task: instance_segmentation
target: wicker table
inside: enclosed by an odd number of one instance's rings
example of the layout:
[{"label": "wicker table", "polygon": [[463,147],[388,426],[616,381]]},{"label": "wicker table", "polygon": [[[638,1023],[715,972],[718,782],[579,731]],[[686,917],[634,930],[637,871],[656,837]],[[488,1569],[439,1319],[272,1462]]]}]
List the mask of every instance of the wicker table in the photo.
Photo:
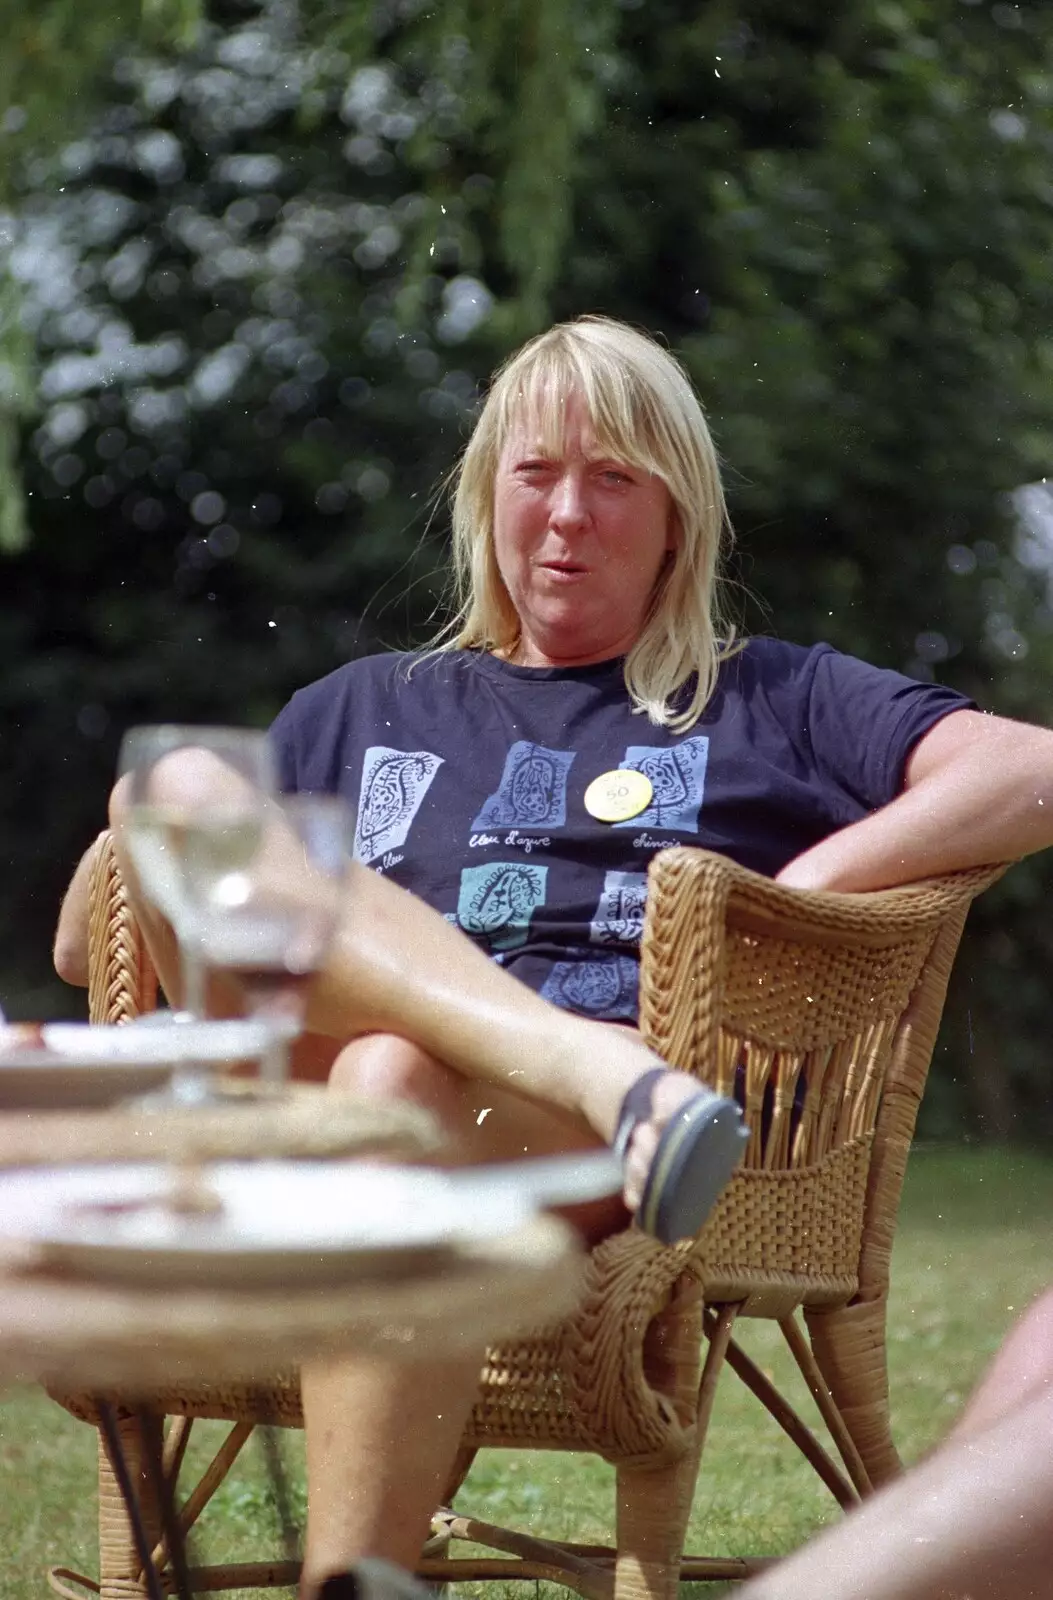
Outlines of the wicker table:
[{"label": "wicker table", "polygon": [[314,1085],[291,1083],[274,1087],[232,1078],[218,1084],[215,1101],[203,1107],[174,1105],[161,1111],[132,1106],[115,1109],[0,1109],[0,1168],[119,1161],[166,1161],[285,1158],[319,1159],[364,1153],[409,1159],[433,1158],[441,1145],[436,1125],[429,1115],[408,1103],[375,1101]]},{"label": "wicker table", "polygon": [[[484,1340],[557,1319],[571,1309],[578,1295],[581,1251],[571,1228],[551,1216],[537,1216],[506,1234],[364,1263],[309,1289],[231,1286],[217,1280],[204,1289],[126,1286],[47,1270],[31,1244],[0,1240],[0,1383],[25,1381],[93,1393],[145,1572],[157,1578],[137,1497],[142,1481],[129,1469],[118,1437],[117,1406],[135,1409],[137,1397],[170,1383],[272,1381],[276,1371],[297,1367],[306,1360],[354,1354],[406,1359],[454,1356]],[[65,1160],[133,1159],[192,1160],[234,1155],[231,1145],[254,1122],[268,1154],[315,1154],[346,1153],[346,1149],[427,1145],[427,1130],[403,1125],[382,1128],[374,1108],[358,1127],[352,1108],[345,1107],[343,1137],[334,1141],[331,1100],[327,1097],[324,1134],[308,1112],[291,1137],[288,1116],[268,1106],[210,1115],[143,1117],[123,1113],[0,1117],[0,1166],[39,1165]],[[159,1423],[141,1412],[141,1458],[152,1482],[145,1487],[162,1510],[168,1552],[180,1600],[192,1600],[191,1582],[165,1467]]]},{"label": "wicker table", "polygon": [[484,1338],[531,1327],[569,1311],[577,1295],[579,1253],[570,1227],[550,1217],[537,1217],[509,1234],[463,1246],[390,1277],[369,1276],[305,1293],[261,1294],[241,1289],[171,1293],[112,1287],[43,1275],[11,1250],[0,1268],[0,1381],[27,1380],[95,1392],[99,1420],[154,1600],[165,1600],[137,1495],[144,1491],[159,1509],[178,1600],[193,1600],[194,1591],[174,1501],[174,1484],[166,1475],[160,1423],[143,1406],[137,1454],[146,1472],[145,1482],[130,1466],[121,1443],[117,1406],[135,1408],[136,1390],[167,1383],[258,1379],[273,1381],[274,1372],[312,1359],[356,1353],[412,1358],[454,1355]]},{"label": "wicker table", "polygon": [[[323,1287],[253,1290],[211,1279],[206,1289],[125,1288],[41,1270],[31,1245],[4,1241],[0,1217],[0,1380],[30,1379],[62,1387],[119,1387],[122,1395],[172,1381],[249,1378],[340,1351],[414,1355],[419,1340],[429,1355],[454,1355],[463,1343],[556,1318],[568,1310],[575,1299],[579,1253],[570,1230],[551,1217],[538,1217],[510,1235],[405,1256],[396,1251],[364,1268],[350,1258],[345,1275],[332,1277]],[[418,1159],[433,1154],[437,1143],[432,1120],[412,1106],[381,1104],[306,1086],[291,1086],[260,1096],[250,1084],[233,1092],[233,1102],[193,1110],[0,1113],[0,1168],[137,1161],[190,1164],[241,1157],[311,1159],[365,1154]]]},{"label": "wicker table", "polygon": [[262,1293],[242,1289],[144,1291],[46,1275],[34,1269],[31,1254],[12,1246],[0,1269],[0,1381],[34,1380],[51,1386],[119,1392],[123,1400],[167,1383],[264,1378],[309,1359],[351,1353],[390,1356],[453,1356],[466,1347],[477,1349],[481,1339],[552,1321],[571,1309],[577,1296],[579,1255],[571,1229],[552,1217],[538,1217],[507,1235],[440,1252],[412,1267],[393,1263],[392,1273],[359,1277],[302,1292]]}]

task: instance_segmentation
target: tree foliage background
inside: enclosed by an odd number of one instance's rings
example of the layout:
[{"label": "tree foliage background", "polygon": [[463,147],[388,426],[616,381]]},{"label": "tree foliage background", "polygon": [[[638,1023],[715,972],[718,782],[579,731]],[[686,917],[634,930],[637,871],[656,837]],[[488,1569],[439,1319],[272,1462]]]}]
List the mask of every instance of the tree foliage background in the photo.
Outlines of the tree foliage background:
[{"label": "tree foliage background", "polygon": [[[120,731],[137,720],[267,721],[294,688],[357,652],[422,637],[441,614],[446,527],[439,486],[465,437],[485,375],[523,337],[555,318],[602,310],[659,332],[684,359],[704,399],[724,457],[740,546],[734,575],[744,626],[809,642],[820,637],[879,663],[955,683],[992,710],[1048,722],[1053,643],[1045,473],[1052,459],[1053,19],[1047,8],[950,0],[704,0],[464,0],[430,11],[414,0],[332,6],[320,0],[154,0],[152,5],[0,1],[9,39],[0,120],[7,207],[0,218],[1,389],[12,447],[0,505],[0,727],[7,778],[0,800],[0,994],[12,1014],[47,1015],[79,1003],[50,976],[47,948],[61,886],[102,819]],[[973,913],[926,1111],[930,1130],[1002,1135],[1050,1131],[1048,865],[1019,866]]]}]

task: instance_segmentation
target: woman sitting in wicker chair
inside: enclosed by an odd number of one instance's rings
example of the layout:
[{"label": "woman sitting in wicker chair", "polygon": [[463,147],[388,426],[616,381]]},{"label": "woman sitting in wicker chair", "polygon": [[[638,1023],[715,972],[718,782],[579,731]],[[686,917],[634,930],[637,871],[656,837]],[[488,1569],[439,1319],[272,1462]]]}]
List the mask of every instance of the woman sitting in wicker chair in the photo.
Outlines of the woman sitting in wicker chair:
[{"label": "woman sitting in wicker chair", "polygon": [[[702,844],[793,886],[860,891],[1020,855],[1053,842],[1053,733],[983,715],[958,693],[870,667],[822,645],[807,650],[764,638],[736,644],[716,609],[716,578],[728,525],[716,456],[699,402],[679,364],[653,340],[608,319],[582,318],[533,339],[497,375],[456,475],[452,530],[461,606],[455,626],[429,653],[359,659],[295,695],[272,730],[286,788],[344,792],[357,808],[353,913],[311,1001],[311,1026],[334,1042],[324,1062],[333,1083],[373,1095],[409,1097],[433,1110],[465,1162],[554,1153],[613,1140],[626,1154],[625,1204],[660,1238],[695,1230],[733,1147],[690,1077],[661,1069],[634,1033],[639,940],[649,859],[667,844]],[[310,1505],[303,1595],[313,1595],[321,1578],[367,1553],[413,1566],[475,1393],[481,1351],[453,1366],[386,1369],[349,1363],[303,1373]],[[60,924],[55,961],[64,976],[83,981],[81,869]],[[611,1201],[579,1219],[591,1239],[624,1225],[626,1211]],[[171,996],[175,969],[159,945],[158,961]]]}]

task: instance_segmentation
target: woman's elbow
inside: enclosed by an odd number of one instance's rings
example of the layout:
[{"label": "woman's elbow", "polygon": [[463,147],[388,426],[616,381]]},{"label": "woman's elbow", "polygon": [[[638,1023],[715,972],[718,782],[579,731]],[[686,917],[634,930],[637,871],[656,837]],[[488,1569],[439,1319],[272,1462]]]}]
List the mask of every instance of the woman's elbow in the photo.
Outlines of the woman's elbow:
[{"label": "woman's elbow", "polygon": [[57,922],[52,954],[55,970],[64,981],[78,987],[87,987],[89,978],[88,939],[89,917],[89,886],[92,867],[104,835],[99,835],[79,861],[63,900]]},{"label": "woman's elbow", "polygon": [[69,984],[79,987],[88,987],[88,956],[85,938],[76,937],[60,928],[55,939],[53,949],[53,962],[55,970],[59,977]]}]

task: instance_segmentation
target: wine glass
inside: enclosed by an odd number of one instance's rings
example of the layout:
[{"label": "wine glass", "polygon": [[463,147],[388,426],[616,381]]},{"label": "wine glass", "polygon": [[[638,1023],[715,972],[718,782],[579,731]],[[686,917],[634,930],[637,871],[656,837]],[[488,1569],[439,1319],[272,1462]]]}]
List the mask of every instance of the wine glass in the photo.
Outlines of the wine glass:
[{"label": "wine glass", "polygon": [[118,760],[124,795],[120,827],[144,894],[170,921],[180,949],[183,1009],[196,1019],[205,1017],[205,967],[200,946],[198,922],[202,907],[221,884],[242,874],[260,845],[265,799],[277,789],[273,752],[265,733],[241,728],[164,724],[134,727],[124,735]]},{"label": "wine glass", "polygon": [[304,793],[265,805],[255,853],[239,869],[213,879],[198,905],[195,919],[196,943],[207,970],[227,973],[239,983],[250,1018],[269,1024],[268,1037],[273,1041],[260,1058],[260,1077],[273,1082],[285,1078],[289,1043],[301,1031],[308,983],[321,966],[340,921],[353,843],[354,811],[340,796]]}]

